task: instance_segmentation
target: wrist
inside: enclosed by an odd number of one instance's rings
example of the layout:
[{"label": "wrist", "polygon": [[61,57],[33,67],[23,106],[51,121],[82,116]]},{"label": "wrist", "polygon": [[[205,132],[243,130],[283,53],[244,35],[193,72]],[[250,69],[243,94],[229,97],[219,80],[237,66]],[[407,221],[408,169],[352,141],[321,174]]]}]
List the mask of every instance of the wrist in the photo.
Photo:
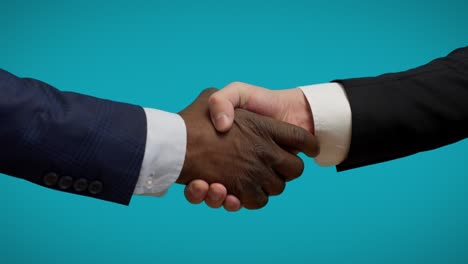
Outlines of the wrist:
[{"label": "wrist", "polygon": [[190,163],[189,154],[189,143],[190,145],[189,139],[192,135],[191,134],[191,129],[189,129],[189,124],[187,115],[182,111],[177,114],[182,118],[182,119],[185,125],[187,138],[185,156],[181,171],[178,178],[177,177],[176,183],[181,184],[187,184],[188,180],[186,176],[186,172],[188,168]]},{"label": "wrist", "polygon": [[299,126],[303,128],[313,134],[315,134],[314,120],[310,104],[302,90],[299,88],[288,89],[287,91],[289,99],[290,105],[288,108],[291,109],[291,115],[295,117],[294,123]]},{"label": "wrist", "polygon": [[319,165],[326,166],[336,165],[343,161],[346,157],[349,149],[351,137],[351,109],[344,88],[338,83],[327,83],[304,86],[300,87],[310,105],[312,106],[310,110],[314,118],[314,130],[320,145],[320,153],[315,160]]},{"label": "wrist", "polygon": [[140,170],[139,176],[134,193],[137,194],[144,194],[162,196],[179,177],[184,161],[186,153],[186,127],[183,120],[179,115],[155,109],[148,108],[144,108],[146,117],[147,131],[144,155]]},{"label": "wrist", "polygon": [[206,119],[199,113],[185,109],[178,113],[181,117],[185,124],[186,128],[186,148],[184,162],[179,176],[175,183],[186,185],[193,180],[201,177],[200,175],[194,175],[193,171],[197,166],[196,161],[199,160],[200,154],[200,146],[208,144],[205,135],[207,132],[207,127],[211,127],[213,131],[215,130],[212,125],[208,118],[208,113],[206,109],[207,116]]}]

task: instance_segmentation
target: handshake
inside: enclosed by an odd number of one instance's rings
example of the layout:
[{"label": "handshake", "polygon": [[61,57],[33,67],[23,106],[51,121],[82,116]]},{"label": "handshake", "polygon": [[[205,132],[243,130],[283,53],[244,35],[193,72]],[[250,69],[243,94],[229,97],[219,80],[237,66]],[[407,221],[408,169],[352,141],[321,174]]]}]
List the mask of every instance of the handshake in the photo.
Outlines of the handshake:
[{"label": "handshake", "polygon": [[257,209],[266,205],[270,195],[278,195],[284,191],[286,182],[299,177],[304,169],[304,163],[296,154],[303,152],[321,166],[335,166],[340,171],[397,159],[457,142],[468,137],[468,48],[464,47],[418,68],[398,73],[390,73],[375,77],[349,79],[291,89],[274,91],[239,82],[232,83],[221,90],[207,89],[189,106],[177,115],[70,92],[62,92],[43,82],[29,78],[20,78],[0,69],[0,118],[6,125],[0,127],[0,143],[4,149],[0,158],[0,172],[57,190],[128,204],[133,194],[161,196],[174,181],[186,185],[185,196],[190,203],[206,202],[208,206],[216,208],[223,206],[227,211],[236,211],[242,208]]},{"label": "handshake", "polygon": [[215,208],[223,206],[227,211],[237,211],[243,206],[248,209],[257,209],[266,206],[270,195],[280,195],[285,188],[285,183],[300,176],[304,169],[304,163],[296,154],[302,152],[311,157],[315,157],[319,152],[318,143],[313,134],[314,130],[312,114],[308,103],[300,88],[274,91],[243,83],[235,82],[218,91],[214,88],[204,90],[193,103],[179,113],[185,123],[187,130],[187,148],[184,164],[177,183],[186,184],[185,195],[190,203],[200,203],[205,201],[208,206]]}]

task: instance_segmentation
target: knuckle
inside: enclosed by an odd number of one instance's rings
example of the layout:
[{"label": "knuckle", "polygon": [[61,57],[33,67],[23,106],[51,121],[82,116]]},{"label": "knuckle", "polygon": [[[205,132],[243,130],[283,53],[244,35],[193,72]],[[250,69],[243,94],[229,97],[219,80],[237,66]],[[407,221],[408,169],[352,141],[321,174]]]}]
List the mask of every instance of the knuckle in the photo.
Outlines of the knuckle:
[{"label": "knuckle", "polygon": [[272,190],[274,191],[269,194],[273,195],[279,195],[284,192],[286,185],[286,183],[282,180],[280,181],[278,181],[280,182],[276,184],[274,189]]},{"label": "knuckle", "polygon": [[244,203],[244,207],[251,210],[258,209],[262,208],[266,206],[268,202],[268,197],[265,195],[259,195],[254,199],[252,200],[248,200],[248,201]]},{"label": "knuckle", "polygon": [[263,144],[255,143],[254,143],[252,147],[253,147],[254,152],[259,156],[264,156],[266,152],[266,148]]},{"label": "knuckle", "polygon": [[220,95],[217,93],[215,93],[211,95],[208,100],[208,103],[212,105],[213,104],[218,104],[221,100],[222,99]]},{"label": "knuckle", "polygon": [[226,86],[232,87],[236,87],[244,85],[244,83],[239,81],[234,81],[230,83]]},{"label": "knuckle", "polygon": [[208,87],[210,88],[206,88],[201,92],[213,92],[218,91],[218,89],[213,87]]},{"label": "knuckle", "polygon": [[257,198],[256,204],[256,208],[254,209],[259,209],[265,207],[267,204],[269,200],[267,195],[259,195]]},{"label": "knuckle", "polygon": [[245,198],[241,200],[242,203],[246,209],[251,209],[249,210],[256,209],[258,208],[256,202],[252,199],[249,197],[250,198]]},{"label": "knuckle", "polygon": [[306,142],[308,136],[308,132],[301,128],[297,127],[292,127],[290,132],[292,136],[292,138],[297,146],[303,146]]},{"label": "knuckle", "polygon": [[292,170],[291,171],[291,177],[288,178],[288,182],[289,181],[293,180],[301,176],[304,170],[305,166],[303,160],[298,157],[297,156],[297,161],[294,165],[294,169]]},{"label": "knuckle", "polygon": [[273,167],[279,167],[286,163],[286,159],[287,160],[285,156],[283,155],[278,155],[276,152],[274,155],[274,160]]},{"label": "knuckle", "polygon": [[219,90],[213,87],[209,87],[211,88],[206,88],[203,90],[202,91],[200,94],[201,95],[210,95],[216,92],[217,91]]},{"label": "knuckle", "polygon": [[298,165],[297,176],[295,177],[298,177],[302,175],[304,171],[305,167],[304,161],[303,160],[299,158]]},{"label": "knuckle", "polygon": [[265,206],[268,202],[268,198],[267,194],[263,191],[262,186],[254,184],[249,184],[249,185],[244,191],[241,201],[245,208],[248,209],[259,209]]},{"label": "knuckle", "polygon": [[279,192],[276,194],[278,195],[282,194],[285,190],[286,186],[286,184],[283,180],[280,186]]},{"label": "knuckle", "polygon": [[241,197],[242,192],[248,188],[245,183],[245,181],[243,178],[239,177],[227,177],[228,180],[224,182],[224,184],[226,188],[228,193],[232,194],[238,197]]}]

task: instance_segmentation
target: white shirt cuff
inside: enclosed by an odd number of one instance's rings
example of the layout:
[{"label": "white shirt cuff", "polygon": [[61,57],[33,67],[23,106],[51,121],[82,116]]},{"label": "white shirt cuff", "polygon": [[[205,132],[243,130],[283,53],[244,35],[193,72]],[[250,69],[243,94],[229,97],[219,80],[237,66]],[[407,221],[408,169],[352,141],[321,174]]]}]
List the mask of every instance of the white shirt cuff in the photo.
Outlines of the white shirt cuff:
[{"label": "white shirt cuff", "polygon": [[177,180],[182,169],[184,162],[186,150],[186,127],[184,122],[180,115],[149,108],[144,108],[147,120],[147,130],[146,147],[138,181],[133,194],[140,194],[158,196],[163,196],[171,185]]},{"label": "white shirt cuff", "polygon": [[320,153],[315,159],[316,163],[322,166],[332,166],[337,165],[346,159],[350,145],[352,129],[351,109],[345,92],[342,86],[337,83],[325,83],[300,87],[307,99],[311,108],[314,123],[315,133],[320,145]]}]

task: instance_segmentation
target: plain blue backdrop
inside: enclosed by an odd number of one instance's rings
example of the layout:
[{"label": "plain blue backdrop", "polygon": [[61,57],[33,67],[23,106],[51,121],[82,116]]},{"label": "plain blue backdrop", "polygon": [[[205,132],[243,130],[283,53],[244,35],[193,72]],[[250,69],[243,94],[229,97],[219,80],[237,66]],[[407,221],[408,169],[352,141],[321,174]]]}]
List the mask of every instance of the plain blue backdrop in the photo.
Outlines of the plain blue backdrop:
[{"label": "plain blue backdrop", "polygon": [[[183,1],[175,0],[153,1],[4,1],[0,2],[0,67],[17,75],[32,77],[48,82],[58,88],[175,112],[185,107],[206,87],[220,87],[237,80],[277,89],[330,81],[337,78],[362,77],[403,70],[420,65],[468,44],[468,9],[466,1],[252,1]],[[263,210],[232,213],[211,209],[204,205],[191,205],[184,199],[182,186],[174,186],[164,198],[134,197],[129,207],[54,191],[8,176],[0,176],[0,263],[308,263],[468,263],[468,142],[464,141],[430,152],[422,153],[399,160],[339,173],[333,167],[321,168],[308,158],[303,176],[288,185],[282,196],[272,198]]]}]

